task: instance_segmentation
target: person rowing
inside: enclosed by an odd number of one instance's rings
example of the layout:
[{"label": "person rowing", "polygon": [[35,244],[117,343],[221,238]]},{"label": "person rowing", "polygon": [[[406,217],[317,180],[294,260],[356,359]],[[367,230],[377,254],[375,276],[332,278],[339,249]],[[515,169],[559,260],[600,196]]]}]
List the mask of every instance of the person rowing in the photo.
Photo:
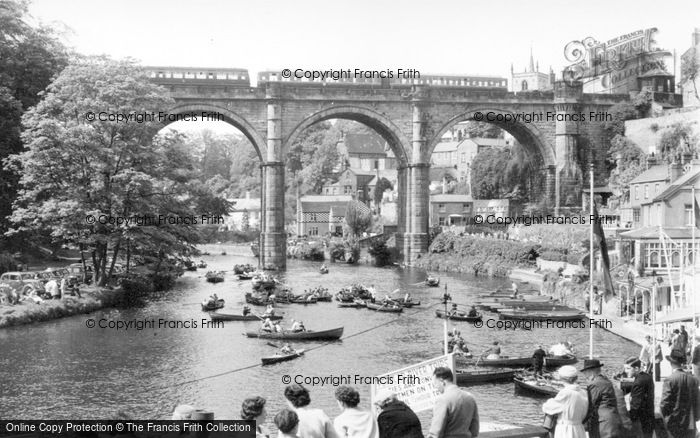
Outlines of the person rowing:
[{"label": "person rowing", "polygon": [[283,333],[284,331],[284,330],[281,326],[279,322],[275,322],[274,325],[274,331],[277,333]]},{"label": "person rowing", "polygon": [[448,313],[448,317],[459,316],[463,316],[464,314],[465,313],[458,310],[458,305],[456,304],[452,304],[452,308],[451,309]]},{"label": "person rowing", "polygon": [[279,352],[283,355],[295,354],[295,350],[291,348],[289,344],[287,343],[285,343]]},{"label": "person rowing", "polygon": [[215,293],[211,295],[208,300],[208,304],[213,306],[217,304],[218,300],[218,296]]},{"label": "person rowing", "polygon": [[493,346],[487,350],[481,356],[486,355],[486,360],[493,360],[500,359],[501,353],[501,349],[498,341],[494,341]]},{"label": "person rowing", "polygon": [[269,317],[267,318],[265,318],[262,324],[261,329],[263,331],[269,332],[273,332],[275,328],[272,323],[272,322]]},{"label": "person rowing", "polygon": [[271,317],[275,315],[275,312],[274,305],[271,303],[267,305],[265,313],[264,312],[263,317]]},{"label": "person rowing", "polygon": [[294,321],[291,328],[291,331],[296,333],[297,332],[302,332],[306,331],[305,327],[304,326],[303,321]]},{"label": "person rowing", "polygon": [[478,316],[478,313],[474,305],[472,305],[468,313],[469,318],[470,317],[474,317]]},{"label": "person rowing", "polygon": [[251,309],[248,305],[244,305],[243,308],[242,312],[243,316],[246,316],[250,314],[251,313]]}]

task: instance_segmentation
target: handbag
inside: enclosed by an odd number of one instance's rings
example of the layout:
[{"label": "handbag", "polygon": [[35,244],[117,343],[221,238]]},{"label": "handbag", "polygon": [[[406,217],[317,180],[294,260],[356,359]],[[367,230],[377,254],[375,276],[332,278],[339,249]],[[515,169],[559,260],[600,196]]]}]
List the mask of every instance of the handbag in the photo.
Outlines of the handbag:
[{"label": "handbag", "polygon": [[553,433],[556,427],[557,420],[558,418],[558,414],[550,415],[552,414],[545,414],[543,421],[542,427],[546,429],[551,433]]}]

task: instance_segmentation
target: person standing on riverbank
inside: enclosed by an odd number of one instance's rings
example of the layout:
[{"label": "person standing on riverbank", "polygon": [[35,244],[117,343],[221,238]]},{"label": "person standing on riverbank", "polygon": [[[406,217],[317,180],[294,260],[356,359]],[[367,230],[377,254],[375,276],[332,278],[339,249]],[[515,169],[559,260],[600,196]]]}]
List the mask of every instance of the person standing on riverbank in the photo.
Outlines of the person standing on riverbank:
[{"label": "person standing on riverbank", "polygon": [[613,386],[611,382],[608,378],[601,374],[602,363],[596,359],[585,359],[583,367],[581,371],[589,382],[587,388],[590,403],[591,403],[590,409],[592,413],[589,417],[587,430],[590,438],[622,438],[621,431],[621,421],[617,407],[617,400]]},{"label": "person standing on riverbank", "polygon": [[422,427],[419,419],[412,409],[403,402],[397,399],[396,394],[389,390],[385,389],[376,394],[375,405],[380,412],[378,415],[377,420],[379,431],[379,438],[424,438],[422,431]]},{"label": "person standing on riverbank", "polygon": [[299,423],[297,436],[307,438],[339,438],[330,419],[323,410],[307,407],[310,403],[310,396],[308,390],[300,384],[293,384],[286,387],[284,393],[289,405],[295,411],[299,418]]},{"label": "person standing on riverbank", "polygon": [[377,422],[371,412],[359,409],[358,406],[360,399],[359,393],[353,388],[346,386],[340,386],[335,392],[335,397],[342,412],[334,421],[334,426],[337,433],[340,437],[359,438],[379,438],[379,435]]},{"label": "person standing on riverbank", "polygon": [[630,357],[625,362],[625,374],[629,377],[634,378],[630,391],[630,403],[629,413],[636,435],[645,438],[651,438],[653,434],[655,418],[654,407],[654,383],[651,376],[645,372],[641,370],[641,361],[635,357]]},{"label": "person standing on riverbank", "polygon": [[433,384],[441,395],[436,398],[433,410],[433,418],[429,431],[428,438],[470,438],[477,437],[479,433],[479,418],[477,405],[475,399],[470,393],[463,391],[453,383],[454,376],[451,370],[445,367],[437,367],[433,372]]},{"label": "person standing on riverbank", "polygon": [[700,417],[700,405],[698,401],[698,379],[684,372],[683,367],[686,361],[686,357],[678,351],[674,350],[666,358],[671,364],[673,372],[664,382],[660,404],[660,408],[667,430],[672,438],[696,438],[696,422]]},{"label": "person standing on riverbank", "polygon": [[700,334],[695,336],[696,344],[692,352],[691,358],[691,362],[693,367],[693,375],[696,379],[700,379]]},{"label": "person standing on riverbank", "polygon": [[261,428],[266,418],[267,414],[265,407],[266,399],[257,395],[256,397],[248,398],[243,401],[240,414],[241,414],[241,419],[246,420],[252,420],[256,422],[256,438],[269,438],[269,435]]},{"label": "person standing on riverbank", "polygon": [[546,415],[558,415],[554,434],[554,438],[586,438],[586,433],[583,425],[583,421],[588,411],[588,401],[587,394],[576,383],[578,374],[576,368],[569,365],[561,367],[558,371],[558,375],[564,383],[564,387],[559,391],[555,397],[548,400],[542,405],[542,410]]}]

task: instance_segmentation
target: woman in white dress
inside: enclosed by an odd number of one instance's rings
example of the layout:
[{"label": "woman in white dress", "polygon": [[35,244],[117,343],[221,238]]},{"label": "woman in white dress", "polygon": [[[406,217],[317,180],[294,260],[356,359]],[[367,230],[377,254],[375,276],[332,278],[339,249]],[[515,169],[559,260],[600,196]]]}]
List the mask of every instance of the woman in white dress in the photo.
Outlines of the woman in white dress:
[{"label": "woman in white dress", "polygon": [[577,376],[577,370],[572,366],[564,366],[559,369],[558,373],[560,377],[565,383],[564,388],[560,390],[556,397],[550,399],[545,402],[542,409],[545,414],[554,415],[558,415],[554,434],[554,438],[586,438],[586,434],[583,423],[583,420],[586,416],[588,409],[588,398],[586,392],[576,384]]}]

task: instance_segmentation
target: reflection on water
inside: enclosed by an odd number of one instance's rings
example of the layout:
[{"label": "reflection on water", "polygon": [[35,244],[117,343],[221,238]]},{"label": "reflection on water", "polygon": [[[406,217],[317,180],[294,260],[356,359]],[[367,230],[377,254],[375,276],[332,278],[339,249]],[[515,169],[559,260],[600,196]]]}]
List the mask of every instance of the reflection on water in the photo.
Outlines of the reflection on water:
[{"label": "reflection on water", "polygon": [[[0,417],[7,419],[92,419],[112,417],[118,409],[126,409],[142,420],[168,418],[176,404],[185,403],[212,410],[219,419],[238,419],[242,399],[255,395],[267,397],[270,417],[284,405],[282,375],[308,377],[349,376],[351,380],[382,374],[441,354],[443,323],[433,315],[444,289],[420,286],[426,274],[420,270],[330,264],[330,275],[319,274],[320,263],[291,261],[280,279],[298,293],[314,286],[326,286],[332,293],[351,283],[374,284],[381,294],[400,288],[423,302],[421,306],[399,315],[373,312],[363,309],[339,309],[335,302],[310,305],[280,305],[287,326],[292,318],[302,319],[309,330],[345,326],[344,339],[331,343],[311,342],[294,345],[312,349],[304,357],[267,367],[258,366],[261,357],[276,352],[265,340],[244,338],[243,331],[259,327],[256,322],[227,322],[223,328],[201,328],[202,320],[208,320],[198,303],[214,292],[227,301],[224,311],[238,314],[251,283],[236,281],[230,269],[237,263],[257,263],[246,247],[226,247],[227,256],[220,256],[221,246],[211,247],[212,256],[203,257],[211,270],[228,270],[225,283],[209,284],[203,279],[204,271],[186,273],[173,290],[151,299],[143,308],[109,310],[34,325],[0,330]],[[548,345],[569,338],[583,354],[588,351],[588,329],[541,329],[510,331],[483,328],[477,329],[467,323],[457,323],[472,352],[479,353],[495,340],[501,341],[503,355],[530,355],[538,343]],[[514,395],[513,383],[472,386],[483,420],[519,424],[540,424],[542,400]],[[153,329],[121,331],[85,327],[87,318],[114,320],[162,319],[197,322],[198,329]],[[468,304],[476,294],[508,285],[507,281],[441,274],[441,285],[447,284],[454,301]],[[637,346],[602,330],[595,331],[595,351],[607,365],[621,367],[623,359],[638,352]],[[323,408],[333,417],[340,413],[333,397],[335,386],[311,387],[312,404]],[[358,384],[364,408],[369,407],[369,386]],[[357,336],[353,335],[388,322],[393,322]],[[428,411],[420,416],[424,423],[430,420]]]}]

